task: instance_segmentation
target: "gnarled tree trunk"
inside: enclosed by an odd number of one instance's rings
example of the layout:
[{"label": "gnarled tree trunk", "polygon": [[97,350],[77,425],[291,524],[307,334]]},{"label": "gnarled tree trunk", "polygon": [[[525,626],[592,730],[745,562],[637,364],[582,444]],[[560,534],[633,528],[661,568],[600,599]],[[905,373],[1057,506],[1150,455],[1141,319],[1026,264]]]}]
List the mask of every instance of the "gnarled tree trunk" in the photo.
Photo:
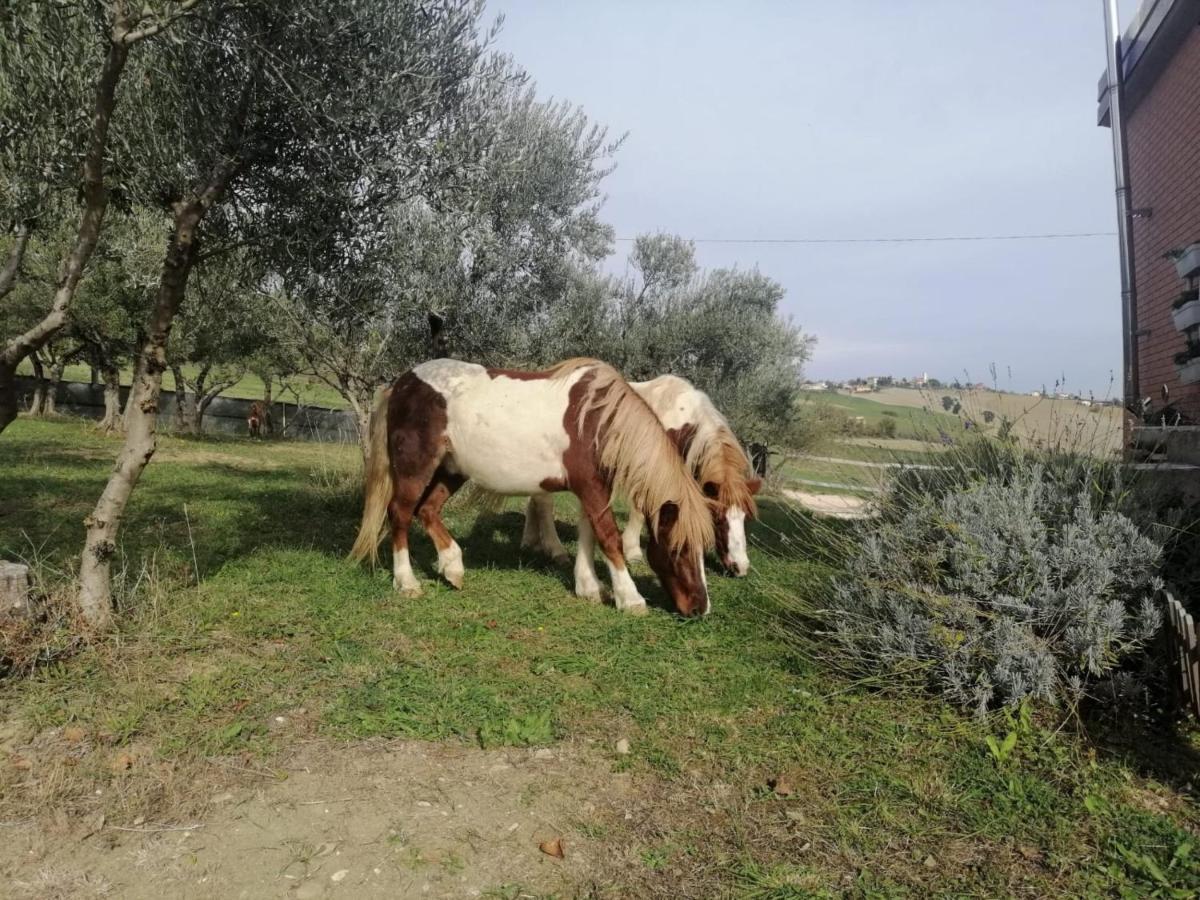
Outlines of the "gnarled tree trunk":
[{"label": "gnarled tree trunk", "polygon": [[4,266],[0,271],[0,299],[5,296],[14,288],[32,231],[31,223],[27,220],[19,223],[16,228],[14,243],[10,249]]},{"label": "gnarled tree trunk", "polygon": [[46,384],[44,368],[39,353],[35,352],[30,357],[34,371],[35,385],[29,409],[29,414],[36,417],[42,415],[46,391]]},{"label": "gnarled tree trunk", "polygon": [[212,205],[219,201],[236,169],[237,161],[230,155],[218,165],[208,185],[194,198],[176,203],[173,227],[161,273],[155,303],[139,354],[125,414],[125,440],[111,475],[91,515],[85,520],[86,536],[81,560],[79,604],[84,620],[93,628],[106,627],[112,620],[111,560],[116,551],[120,523],[131,494],[156,449],[157,419],[163,372],[167,369],[166,350],[175,314],[184,300],[188,278],[196,258],[199,225]]},{"label": "gnarled tree trunk", "polygon": [[261,376],[264,385],[263,394],[263,421],[261,427],[263,436],[271,436],[273,429],[272,415],[271,411],[273,402],[272,398],[273,386],[273,376],[270,372]]},{"label": "gnarled tree trunk", "polygon": [[104,395],[105,413],[99,427],[107,433],[122,431],[123,423],[120,405],[120,385],[119,370],[115,365],[105,364],[102,369],[104,384]]},{"label": "gnarled tree trunk", "polygon": [[50,374],[43,403],[42,414],[47,415],[55,415],[58,391],[61,383],[68,357],[63,354],[50,365]]},{"label": "gnarled tree trunk", "polygon": [[210,385],[198,398],[196,405],[196,432],[201,433],[204,415],[213,402],[224,392],[240,381],[240,376],[233,378],[219,378]]},{"label": "gnarled tree trunk", "polygon": [[354,412],[358,438],[365,471],[369,461],[371,443],[370,438],[370,430],[373,407],[373,396],[354,389],[347,385],[339,390],[350,404]]},{"label": "gnarled tree trunk", "polygon": [[196,385],[189,385],[187,380],[179,366],[171,366],[175,385],[175,413],[174,418],[176,430],[181,433],[197,434],[199,429],[196,392],[203,380],[205,373],[203,369]]}]

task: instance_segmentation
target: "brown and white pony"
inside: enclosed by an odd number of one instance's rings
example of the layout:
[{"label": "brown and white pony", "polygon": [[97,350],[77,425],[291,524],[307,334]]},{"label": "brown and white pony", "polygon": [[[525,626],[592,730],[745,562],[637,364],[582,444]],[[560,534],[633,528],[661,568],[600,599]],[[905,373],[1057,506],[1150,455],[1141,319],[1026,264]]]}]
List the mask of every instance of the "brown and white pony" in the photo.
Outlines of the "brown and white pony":
[{"label": "brown and white pony", "polygon": [[[754,496],[761,487],[761,479],[754,474],[748,457],[727,422],[705,393],[683,378],[665,375],[649,381],[629,383],[656,414],[686,462],[686,466],[709,499],[714,519],[716,554],[727,571],[739,577],[748,574],[750,566],[747,550],[745,523],[756,515]],[[541,550],[560,561],[568,558],[554,527],[552,500],[547,497],[533,496],[527,508],[523,546]],[[631,512],[623,536],[624,557],[631,562],[642,559],[640,540],[645,519],[635,507]]]},{"label": "brown and white pony", "polygon": [[576,594],[598,602],[601,589],[590,564],[597,539],[607,560],[616,607],[636,615],[646,612],[645,602],[628,572],[611,506],[611,494],[617,490],[650,521],[648,560],[681,615],[705,614],[710,609],[702,555],[715,539],[709,505],[656,415],[612,367],[592,359],[571,359],[543,372],[490,369],[447,358],[423,363],[399,378],[381,399],[373,422],[362,523],[350,556],[376,559],[385,515],[391,522],[394,586],[409,596],[421,592],[409,558],[408,531],[413,516],[418,516],[438,549],[437,569],[454,587],[461,587],[464,573],[461,551],[441,519],[441,509],[452,494],[470,478],[487,492],[520,497],[571,490],[580,500],[579,557],[588,561],[576,567]]},{"label": "brown and white pony", "polygon": [[262,428],[265,418],[265,411],[264,404],[258,400],[251,404],[248,414],[247,424],[250,437],[262,437]]}]

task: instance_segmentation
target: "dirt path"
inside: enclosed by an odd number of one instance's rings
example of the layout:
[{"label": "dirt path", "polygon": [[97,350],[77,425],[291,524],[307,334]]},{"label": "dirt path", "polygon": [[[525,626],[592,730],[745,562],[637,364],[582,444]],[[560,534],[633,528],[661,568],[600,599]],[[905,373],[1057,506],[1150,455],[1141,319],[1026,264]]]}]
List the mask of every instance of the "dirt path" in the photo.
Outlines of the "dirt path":
[{"label": "dirt path", "polygon": [[[416,743],[336,745],[316,741],[300,748],[277,777],[254,778],[210,798],[202,818],[167,827],[151,822],[93,823],[5,825],[0,853],[0,870],[5,896],[48,898],[118,897],[123,898],[356,898],[518,896],[556,892],[569,897],[585,892],[606,871],[619,871],[627,848],[599,837],[630,814],[622,809],[640,793],[633,776],[613,771],[613,756],[588,747],[486,751],[463,745]],[[564,858],[547,855],[538,844],[561,838]]]},{"label": "dirt path", "polygon": [[887,470],[902,468],[925,470],[934,470],[946,468],[941,466],[926,464],[902,462],[884,462],[848,459],[840,457],[804,454],[796,459],[814,462],[820,462],[853,467]]},{"label": "dirt path", "polygon": [[850,495],[813,493],[794,489],[785,489],[781,492],[788,498],[817,513],[833,517],[855,519],[871,516],[870,499]]}]

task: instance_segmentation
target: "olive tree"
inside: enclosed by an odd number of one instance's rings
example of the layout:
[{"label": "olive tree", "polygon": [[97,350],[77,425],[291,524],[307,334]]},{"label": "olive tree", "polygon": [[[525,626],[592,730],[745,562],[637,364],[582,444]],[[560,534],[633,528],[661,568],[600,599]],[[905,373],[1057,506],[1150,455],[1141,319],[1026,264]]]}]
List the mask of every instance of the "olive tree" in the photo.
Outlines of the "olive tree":
[{"label": "olive tree", "polygon": [[513,365],[540,361],[542,350],[539,336],[579,260],[594,264],[611,246],[611,229],[599,220],[599,184],[610,169],[608,160],[619,145],[574,106],[537,101],[520,70],[500,59],[487,78],[476,79],[456,128],[444,134],[444,148],[456,148],[457,172],[434,190],[393,204],[382,224],[373,221],[338,264],[324,271],[297,269],[274,296],[311,371],[340,393],[355,412],[364,455],[375,391],[401,371],[428,356],[430,312],[445,318],[448,353],[484,364]]},{"label": "olive tree", "polygon": [[545,343],[561,355],[600,355],[617,366],[629,377],[638,381],[669,373],[683,376],[711,395],[743,440],[775,445],[793,440],[805,430],[799,390],[803,364],[810,357],[813,340],[778,311],[785,292],[779,284],[756,270],[719,269],[701,274],[690,242],[671,235],[660,234],[637,237],[629,259],[634,278],[618,279],[578,270],[564,302],[552,317],[551,334]]},{"label": "olive tree", "polygon": [[443,0],[434,3],[393,0],[354,0],[333,4],[317,0],[250,0],[202,7],[176,33],[177,41],[155,45],[153,83],[157,102],[138,105],[128,127],[155,136],[153,151],[159,191],[171,218],[153,306],[146,321],[125,416],[126,437],[111,475],[89,519],[80,569],[80,608],[91,626],[107,624],[112,606],[110,567],[125,506],[156,446],[156,420],[171,327],[188,293],[189,276],[197,263],[236,244],[253,247],[274,268],[288,268],[300,257],[319,268],[346,252],[347,223],[367,218],[397,181],[426,174],[425,162],[484,52],[478,26],[482,5],[478,0]]},{"label": "olive tree", "polygon": [[15,280],[30,233],[52,194],[79,192],[78,226],[61,259],[48,308],[24,329],[5,338],[0,351],[0,432],[16,417],[15,371],[21,361],[43,346],[67,325],[71,304],[98,240],[112,190],[106,179],[106,165],[112,153],[110,130],[123,76],[134,48],[175,26],[199,6],[202,0],[188,0],[132,3],[125,0],[74,2],[67,0],[15,0],[0,11],[3,35],[0,39],[0,182],[4,209],[0,216],[15,221],[15,238],[3,271]]}]

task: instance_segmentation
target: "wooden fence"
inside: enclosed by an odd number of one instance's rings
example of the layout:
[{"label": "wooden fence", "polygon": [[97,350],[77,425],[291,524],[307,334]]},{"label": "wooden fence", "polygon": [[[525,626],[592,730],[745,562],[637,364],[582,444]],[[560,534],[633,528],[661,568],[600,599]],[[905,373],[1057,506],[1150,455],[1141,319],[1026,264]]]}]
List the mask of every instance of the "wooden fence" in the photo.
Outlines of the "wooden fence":
[{"label": "wooden fence", "polygon": [[1198,643],[1196,626],[1193,617],[1173,595],[1166,593],[1167,629],[1170,657],[1178,667],[1176,675],[1181,709],[1189,711],[1200,720],[1200,647]]}]

